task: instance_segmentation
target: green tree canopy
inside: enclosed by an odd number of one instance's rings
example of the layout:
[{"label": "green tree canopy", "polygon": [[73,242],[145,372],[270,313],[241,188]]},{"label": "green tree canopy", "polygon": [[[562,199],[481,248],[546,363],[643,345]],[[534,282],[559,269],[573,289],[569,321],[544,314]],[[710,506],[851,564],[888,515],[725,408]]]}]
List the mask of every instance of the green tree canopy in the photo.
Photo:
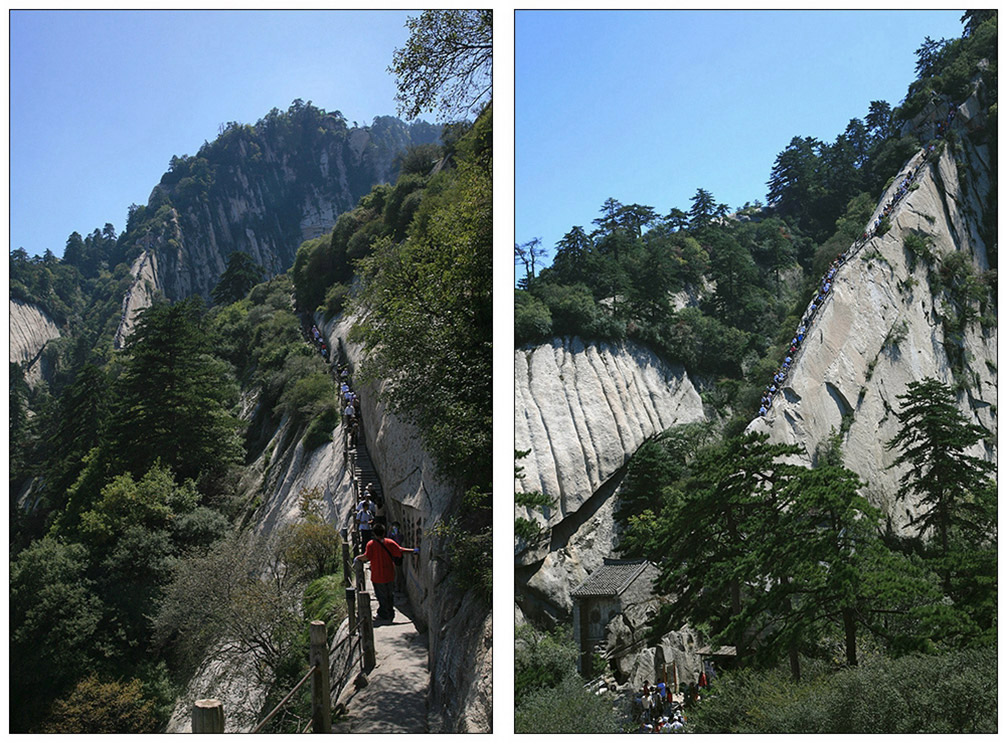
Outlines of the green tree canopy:
[{"label": "green tree canopy", "polygon": [[377,243],[374,253],[362,261],[363,287],[357,302],[366,312],[355,333],[364,339],[368,355],[364,366],[369,376],[388,381],[387,396],[394,410],[418,424],[427,446],[446,473],[458,479],[463,488],[490,485],[491,355],[492,309],[491,275],[492,215],[492,109],[487,108],[460,143],[458,171],[442,191],[425,199],[404,243],[394,244],[385,237]]},{"label": "green tree canopy", "polygon": [[891,468],[906,468],[901,476],[898,496],[902,499],[916,497],[923,510],[910,524],[918,526],[921,535],[931,530],[940,543],[943,553],[948,551],[952,530],[958,528],[977,538],[987,537],[991,528],[991,505],[983,501],[989,492],[987,481],[995,471],[995,465],[981,458],[967,453],[968,448],[990,435],[985,429],[969,422],[956,405],[954,395],[950,387],[931,377],[909,383],[906,394],[897,397],[904,405],[895,415],[901,424],[900,432],[887,443],[887,449],[900,451]]},{"label": "green tree canopy", "polygon": [[219,281],[212,291],[211,296],[216,304],[228,304],[244,298],[250,289],[262,280],[263,270],[248,254],[240,251],[234,251],[228,258],[227,266]]},{"label": "green tree canopy", "polygon": [[201,484],[214,484],[241,455],[241,446],[237,434],[237,421],[229,411],[237,396],[237,386],[227,366],[209,354],[208,337],[201,321],[201,304],[197,297],[171,305],[154,305],[143,312],[126,346],[123,373],[115,385],[116,404],[110,420],[107,456],[114,465],[114,472],[144,473],[158,460],[171,469],[180,480],[192,479]]},{"label": "green tree canopy", "polygon": [[424,111],[436,111],[445,119],[478,111],[481,105],[490,98],[492,89],[492,50],[493,11],[489,9],[475,10],[430,10],[406,21],[411,34],[405,47],[396,50],[389,71],[396,76],[398,91],[396,98],[400,114],[411,120]]}]

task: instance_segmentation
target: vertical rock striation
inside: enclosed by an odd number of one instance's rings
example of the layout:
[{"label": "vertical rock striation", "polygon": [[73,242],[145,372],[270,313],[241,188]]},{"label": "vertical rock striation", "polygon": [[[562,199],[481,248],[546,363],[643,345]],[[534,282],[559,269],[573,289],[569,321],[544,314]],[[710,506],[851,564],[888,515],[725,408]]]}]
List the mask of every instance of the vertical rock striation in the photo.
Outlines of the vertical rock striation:
[{"label": "vertical rock striation", "polygon": [[9,304],[9,329],[10,333],[9,350],[9,360],[11,364],[17,363],[23,366],[25,379],[32,386],[44,377],[43,363],[41,352],[50,340],[60,337],[59,329],[53,320],[38,306],[10,297]]},{"label": "vertical rock striation", "polygon": [[521,463],[525,476],[515,487],[522,492],[539,491],[556,499],[555,507],[546,509],[545,515],[538,509],[518,509],[518,515],[538,522],[544,529],[542,539],[533,545],[520,545],[516,554],[516,598],[523,612],[533,616],[568,619],[573,605],[568,593],[614,552],[613,509],[616,490],[629,458],[645,440],[677,424],[703,420],[702,400],[682,367],[666,364],[650,351],[631,342],[587,344],[575,337],[515,352],[515,449],[532,451]]}]

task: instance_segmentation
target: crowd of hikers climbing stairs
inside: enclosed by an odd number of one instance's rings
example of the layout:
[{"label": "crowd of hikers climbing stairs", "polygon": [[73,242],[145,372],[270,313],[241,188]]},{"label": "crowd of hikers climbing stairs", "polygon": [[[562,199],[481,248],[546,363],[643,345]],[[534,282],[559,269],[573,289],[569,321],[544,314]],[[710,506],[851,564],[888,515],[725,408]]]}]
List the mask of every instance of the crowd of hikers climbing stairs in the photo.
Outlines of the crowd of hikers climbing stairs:
[{"label": "crowd of hikers climbing stairs", "polygon": [[766,416],[770,411],[775,397],[784,387],[804,341],[811,329],[816,316],[829,297],[838,271],[883,229],[913,186],[935,148],[933,143],[915,155],[916,163],[901,180],[884,206],[873,215],[874,219],[865,230],[860,238],[836,257],[818,284],[816,294],[808,306],[792,339],[784,360],[775,372],[771,381],[766,387],[760,401],[759,417]]},{"label": "crowd of hikers climbing stairs", "polygon": [[[305,315],[301,323],[305,338],[321,355],[332,377],[342,411],[340,437],[352,491],[352,509],[343,518],[346,527],[341,531],[352,550],[353,559],[344,566],[348,595],[353,592],[357,606],[364,602],[371,639],[372,654],[353,687],[346,694],[340,705],[349,714],[336,730],[358,733],[390,731],[421,732],[426,730],[426,689],[428,681],[426,641],[411,621],[412,610],[406,589],[407,560],[415,560],[420,548],[404,546],[406,540],[399,522],[390,519],[381,484],[365,443],[360,397],[353,389],[349,366],[330,350],[319,328]],[[362,623],[351,617],[351,632],[363,633]],[[370,596],[377,600],[377,615],[370,619]],[[387,702],[391,694],[397,699],[393,707],[374,700]],[[396,623],[396,606],[407,619]],[[418,538],[419,531],[411,528],[410,533]]]}]

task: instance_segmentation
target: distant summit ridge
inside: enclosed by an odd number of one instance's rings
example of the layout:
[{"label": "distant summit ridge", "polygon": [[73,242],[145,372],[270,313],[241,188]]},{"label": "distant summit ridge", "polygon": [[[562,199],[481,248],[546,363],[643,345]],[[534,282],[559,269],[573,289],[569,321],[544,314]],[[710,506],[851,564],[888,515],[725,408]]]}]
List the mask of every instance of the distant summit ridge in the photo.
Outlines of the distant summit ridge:
[{"label": "distant summit ridge", "polygon": [[299,243],[331,228],[339,214],[350,209],[377,183],[393,180],[398,170],[396,156],[410,146],[436,142],[441,128],[421,121],[409,125],[391,116],[376,117],[370,127],[348,126],[343,116],[297,100],[284,112],[274,109],[254,125],[229,122],[213,142],[204,144],[195,156],[171,157],[170,167],[152,191],[146,206],[132,205],[126,229],[117,247],[132,265],[136,294],[145,295],[144,286],[174,301],[198,293],[208,298],[233,251],[246,252],[272,276],[291,267]]}]

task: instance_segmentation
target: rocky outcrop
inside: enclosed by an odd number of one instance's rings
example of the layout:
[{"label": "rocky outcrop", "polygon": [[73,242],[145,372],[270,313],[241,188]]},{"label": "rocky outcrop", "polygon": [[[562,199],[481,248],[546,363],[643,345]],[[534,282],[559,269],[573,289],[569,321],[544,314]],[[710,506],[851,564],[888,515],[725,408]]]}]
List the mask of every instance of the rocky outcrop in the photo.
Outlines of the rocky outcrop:
[{"label": "rocky outcrop", "polygon": [[702,644],[696,631],[686,626],[677,631],[666,633],[656,642],[647,641],[648,623],[660,605],[656,597],[648,602],[633,606],[610,621],[606,628],[606,656],[612,659],[610,670],[615,682],[625,690],[640,690],[644,684],[651,685],[667,677],[669,684],[675,678],[679,681],[695,681],[699,675],[702,663],[699,653]]},{"label": "rocky outcrop", "polygon": [[172,158],[172,168],[153,189],[147,206],[131,217],[130,225],[121,240],[136,258],[131,269],[135,280],[123,303],[123,314],[116,341],[120,346],[130,332],[135,315],[158,294],[174,301],[198,294],[208,299],[225,268],[230,254],[238,250],[247,254],[272,277],[291,268],[300,243],[329,232],[340,215],[354,208],[375,184],[394,181],[398,168],[396,156],[408,146],[436,141],[441,130],[423,122],[406,124],[391,117],[377,117],[371,127],[348,127],[341,119],[308,106],[280,115],[270,115],[253,127],[232,125],[213,144],[205,144],[195,157]]},{"label": "rocky outcrop", "polygon": [[[132,265],[130,271],[133,281],[122,300],[120,321],[114,339],[114,348],[121,349],[134,328],[139,315],[143,310],[152,305],[157,296],[157,253],[152,246],[145,249]],[[177,222],[169,223],[177,230]]]},{"label": "rocky outcrop", "polygon": [[516,597],[523,614],[533,619],[569,620],[572,605],[569,592],[616,551],[612,513],[618,486],[629,458],[645,440],[677,424],[703,420],[703,402],[682,367],[665,364],[651,351],[630,342],[586,344],[577,337],[515,352],[515,449],[532,451],[523,461],[524,478],[516,483],[516,490],[523,492],[539,491],[556,499],[553,509],[517,509],[517,515],[537,522],[543,528],[541,539],[530,545],[520,542],[516,550]]},{"label": "rocky outcrop", "polygon": [[[894,527],[901,530],[918,512],[915,504],[895,501],[901,470],[888,468],[898,454],[885,447],[901,426],[894,414],[910,382],[931,376],[957,387],[959,406],[970,419],[993,434],[987,443],[976,445],[972,454],[996,461],[997,346],[996,303],[989,304],[982,319],[966,323],[961,343],[950,337],[949,325],[958,311],[950,299],[961,279],[938,270],[942,260],[956,253],[964,254],[976,275],[987,271],[989,263],[981,220],[993,178],[991,158],[987,147],[964,136],[958,165],[948,148],[919,174],[917,187],[906,195],[891,219],[892,227],[886,234],[876,237],[838,271],[829,297],[808,333],[781,396],[777,396],[769,415],[750,424],[750,430],[767,432],[774,442],[798,443],[805,451],[801,459],[811,464],[817,446],[834,433],[843,431],[841,447],[845,464],[868,483],[866,494],[892,518]],[[904,242],[913,235],[924,239],[931,247],[933,259],[915,257]],[[919,154],[906,165],[904,174],[918,163]],[[978,107],[967,102],[962,109],[978,112]]]},{"label": "rocky outcrop", "polygon": [[53,320],[38,306],[10,297],[9,304],[9,329],[10,333],[9,348],[9,362],[21,365],[24,372],[25,379],[29,385],[34,385],[45,376],[45,364],[41,354],[45,346],[50,340],[60,337],[59,329]]},{"label": "rocky outcrop", "polygon": [[227,644],[222,643],[213,649],[187,686],[186,690],[178,700],[166,728],[166,733],[192,733],[192,714],[195,701],[206,698],[218,699],[223,703],[225,733],[239,733],[251,731],[258,723],[268,693],[264,686],[252,683],[257,677],[256,661],[251,653],[245,654],[223,651]]}]

